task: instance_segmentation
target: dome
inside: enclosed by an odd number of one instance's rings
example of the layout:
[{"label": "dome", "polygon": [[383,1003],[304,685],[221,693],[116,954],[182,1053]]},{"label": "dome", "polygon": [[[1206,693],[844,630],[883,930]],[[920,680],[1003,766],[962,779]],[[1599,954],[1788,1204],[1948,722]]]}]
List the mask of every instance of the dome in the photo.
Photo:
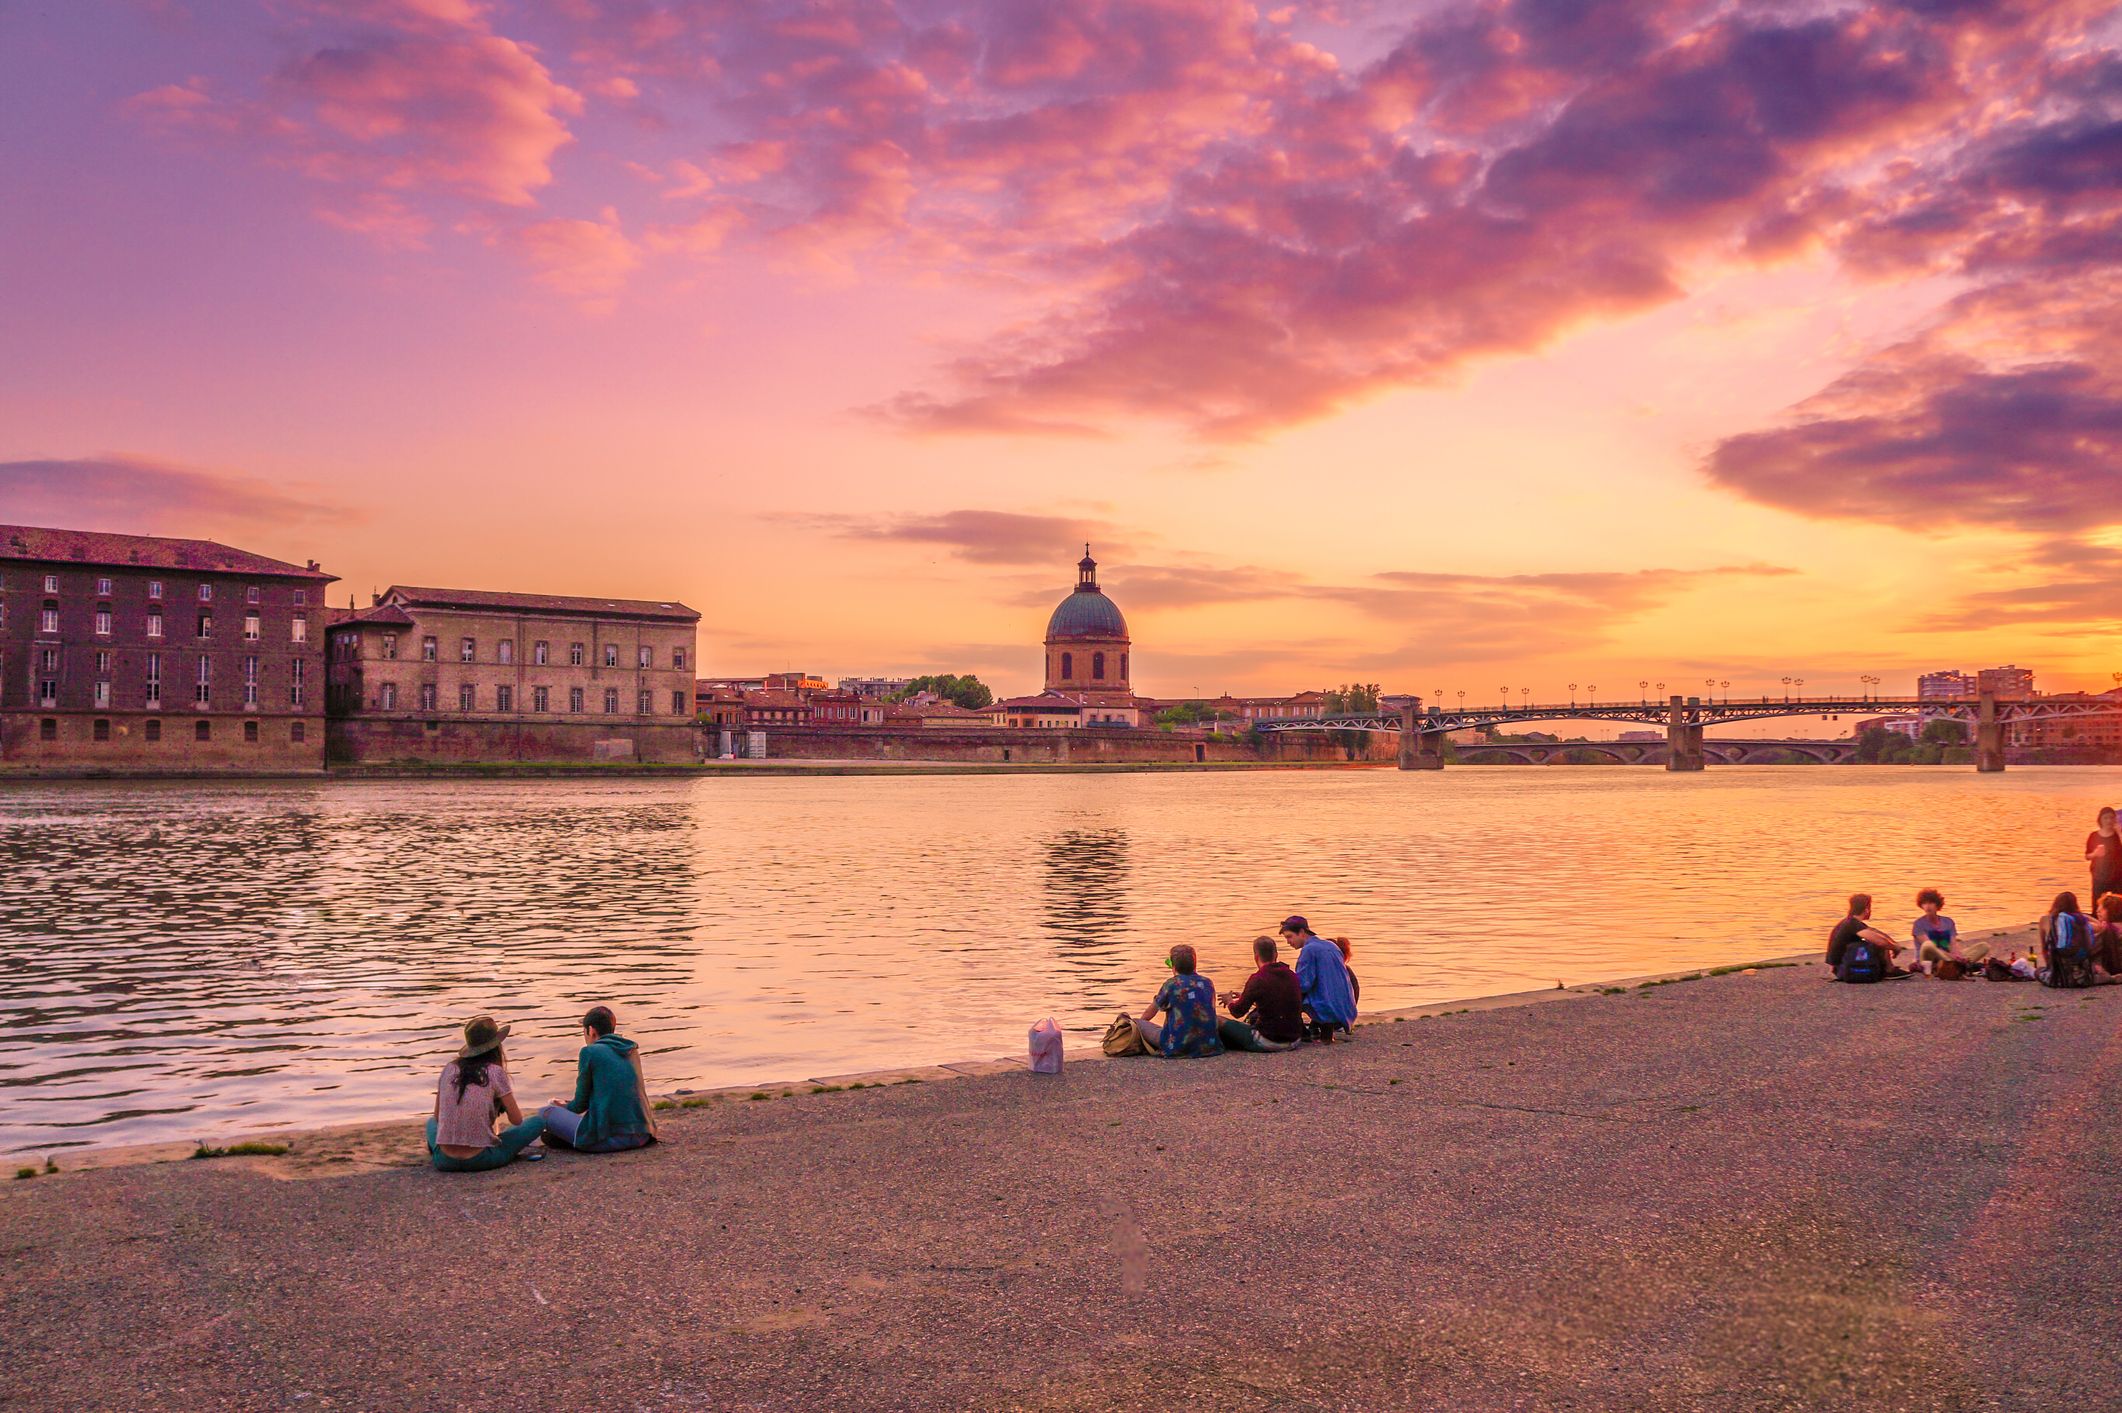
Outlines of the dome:
[{"label": "dome", "polygon": [[1050,617],[1046,636],[1049,641],[1060,639],[1125,639],[1129,635],[1124,617],[1116,604],[1094,583],[1079,586],[1058,604]]}]

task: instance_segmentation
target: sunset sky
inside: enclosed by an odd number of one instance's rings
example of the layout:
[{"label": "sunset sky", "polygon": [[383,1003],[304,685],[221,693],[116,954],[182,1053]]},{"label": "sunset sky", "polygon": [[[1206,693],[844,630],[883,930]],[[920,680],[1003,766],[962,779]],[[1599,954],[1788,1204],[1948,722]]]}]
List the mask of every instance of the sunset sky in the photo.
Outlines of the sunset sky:
[{"label": "sunset sky", "polygon": [[1871,6],[1607,0],[1430,3],[1028,0],[15,0],[0,13],[0,520],[215,538],[328,569],[361,599],[392,582],[684,599],[701,610],[708,672],[976,670],[1003,691],[1035,688],[1042,624],[1088,538],[1134,631],[1136,688],[1155,695],[1295,689],[1362,677],[1405,691],[1634,694],[1638,679],[1858,690],[1858,676],[2018,661],[2051,688],[2111,686],[2122,643],[2122,27],[2109,4],[1921,0]]}]

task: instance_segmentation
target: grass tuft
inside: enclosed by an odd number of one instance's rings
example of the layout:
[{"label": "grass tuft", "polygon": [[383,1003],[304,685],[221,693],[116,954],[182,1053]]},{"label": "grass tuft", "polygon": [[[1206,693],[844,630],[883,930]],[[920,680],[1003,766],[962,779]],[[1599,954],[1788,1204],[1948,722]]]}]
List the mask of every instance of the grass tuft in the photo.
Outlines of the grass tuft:
[{"label": "grass tuft", "polygon": [[281,1156],[290,1151],[288,1144],[257,1140],[246,1140],[224,1147],[214,1147],[201,1142],[190,1156],[193,1161],[231,1156]]},{"label": "grass tuft", "polygon": [[17,1169],[14,1175],[14,1180],[28,1180],[36,1178],[39,1174],[39,1170],[33,1166],[24,1166]]}]

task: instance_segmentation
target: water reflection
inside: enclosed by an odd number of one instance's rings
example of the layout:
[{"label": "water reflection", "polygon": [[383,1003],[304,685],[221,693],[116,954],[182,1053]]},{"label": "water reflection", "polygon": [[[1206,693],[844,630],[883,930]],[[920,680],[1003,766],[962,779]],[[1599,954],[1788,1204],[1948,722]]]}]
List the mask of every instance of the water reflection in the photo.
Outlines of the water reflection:
[{"label": "water reflection", "polygon": [[2062,886],[2082,886],[2077,845],[2122,771],[1723,768],[1693,779],[1628,768],[1571,769],[1179,776],[853,778],[560,782],[11,785],[0,797],[0,1023],[15,1043],[0,1048],[0,1151],[32,1151],[418,1113],[464,1016],[487,1009],[512,1020],[518,1085],[537,1095],[568,1085],[581,1010],[608,1001],[645,1045],[657,1086],[701,1086],[1019,1051],[1029,1021],[1056,1013],[1079,1045],[1119,1008],[1137,1009],[1161,979],[1164,948],[1189,940],[1219,985],[1244,975],[1249,940],[1292,910],[1357,941],[1365,1001],[1375,1007],[1744,958],[1816,946],[1842,897],[1860,888],[1879,894],[1886,917],[1920,885],[1943,885],[1964,928],[2023,922]]}]

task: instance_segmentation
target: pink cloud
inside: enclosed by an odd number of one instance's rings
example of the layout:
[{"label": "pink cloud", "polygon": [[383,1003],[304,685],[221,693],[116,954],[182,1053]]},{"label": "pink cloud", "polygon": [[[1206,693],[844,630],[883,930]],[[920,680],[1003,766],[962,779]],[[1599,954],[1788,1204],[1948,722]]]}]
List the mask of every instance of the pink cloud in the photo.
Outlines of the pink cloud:
[{"label": "pink cloud", "polygon": [[607,206],[597,220],[553,218],[510,229],[503,238],[530,267],[540,282],[593,312],[610,312],[629,276],[642,260],[639,248],[621,229],[617,212]]},{"label": "pink cloud", "polygon": [[119,454],[83,458],[0,461],[0,520],[65,528],[82,527],[199,538],[218,538],[226,531],[272,530],[349,518],[350,511],[310,488],[269,482],[244,475]]}]

